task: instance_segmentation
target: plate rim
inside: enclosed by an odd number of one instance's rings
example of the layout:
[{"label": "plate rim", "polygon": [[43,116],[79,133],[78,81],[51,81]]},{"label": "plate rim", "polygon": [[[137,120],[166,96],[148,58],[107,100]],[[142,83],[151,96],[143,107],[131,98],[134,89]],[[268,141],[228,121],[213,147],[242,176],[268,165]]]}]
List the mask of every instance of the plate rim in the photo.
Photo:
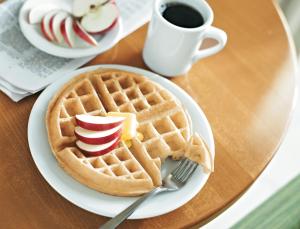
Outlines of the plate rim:
[{"label": "plate rim", "polygon": [[[39,172],[49,185],[60,195],[65,199],[69,201],[75,205],[87,211],[100,215],[110,217],[115,216],[109,211],[105,211],[99,212],[95,209],[92,209],[88,206],[79,201],[74,200],[58,187],[56,186],[55,181],[47,177],[46,171],[41,166],[35,154],[37,154],[32,152],[33,144],[32,136],[31,132],[33,123],[34,122],[33,117],[40,103],[43,103],[43,99],[47,98],[47,94],[51,93],[51,89],[54,88],[56,92],[62,85],[73,77],[82,73],[94,70],[98,68],[107,68],[112,69],[112,68],[121,70],[134,72],[145,76],[151,78],[154,82],[159,83],[154,79],[159,79],[158,81],[162,80],[168,85],[175,88],[181,92],[186,98],[188,98],[192,105],[201,115],[204,123],[207,130],[210,143],[207,143],[214,157],[215,155],[215,147],[213,135],[211,127],[204,113],[198,104],[193,100],[191,96],[187,94],[184,90],[175,84],[171,81],[156,74],[147,70],[130,66],[122,65],[106,64],[104,65],[95,65],[89,66],[72,71],[70,71],[63,77],[55,82],[49,86],[43,91],[35,102],[30,113],[27,130],[28,142],[31,155],[36,166]],[[188,197],[183,201],[179,203],[175,204],[175,207],[171,207],[163,212],[150,212],[146,213],[142,212],[139,214],[134,214],[128,219],[141,219],[153,217],[165,214],[174,210],[182,206],[192,199],[196,195],[200,192],[206,183],[210,175],[211,174],[204,174],[204,180],[199,188],[195,193],[195,191]],[[50,94],[51,98],[54,95]],[[120,197],[123,198],[129,198],[127,197]],[[48,104],[48,100],[45,102]],[[169,90],[168,88],[165,89]],[[73,181],[77,182],[76,180]]]},{"label": "plate rim", "polygon": [[[113,29],[103,36],[107,36],[110,33],[117,33],[112,38],[110,42],[105,47],[101,45],[101,40],[98,47],[90,47],[78,49],[74,49],[57,45],[50,42],[45,39],[37,41],[34,41],[32,35],[30,35],[28,29],[25,27],[31,25],[23,18],[27,16],[26,15],[27,7],[33,2],[40,2],[40,4],[44,4],[42,1],[34,0],[26,0],[22,5],[19,12],[18,19],[19,24],[21,32],[30,44],[41,51],[51,55],[63,58],[80,58],[89,57],[101,54],[111,48],[118,43],[121,38],[121,36],[123,29],[123,25],[122,20],[120,14],[116,24]],[[40,33],[38,36],[43,37]]]}]

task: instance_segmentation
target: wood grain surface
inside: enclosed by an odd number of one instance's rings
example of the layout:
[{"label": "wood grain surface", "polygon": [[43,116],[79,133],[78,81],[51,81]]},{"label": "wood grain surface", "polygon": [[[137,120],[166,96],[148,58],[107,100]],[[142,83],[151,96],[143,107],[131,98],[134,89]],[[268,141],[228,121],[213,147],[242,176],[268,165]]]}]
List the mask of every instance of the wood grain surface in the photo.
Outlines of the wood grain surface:
[{"label": "wood grain surface", "polygon": [[[190,94],[204,110],[212,127],[216,144],[216,152],[215,171],[202,191],[184,206],[168,214],[144,220],[128,220],[119,228],[177,228],[190,227],[203,224],[221,212],[247,190],[271,160],[280,144],[291,116],[295,94],[295,61],[292,48],[280,17],[273,3],[268,0],[253,0],[249,1],[229,0],[225,1],[209,0],[216,16],[213,24],[228,32],[228,43],[225,49],[218,54],[198,62],[187,75],[172,80]],[[30,155],[27,140],[27,124],[30,111],[38,95],[31,96],[18,103],[14,103],[2,93],[0,93],[0,144],[1,152],[0,175],[0,201],[1,205],[0,228],[96,228],[108,219],[78,208],[66,200],[53,190],[41,176]],[[88,65],[114,63],[146,68],[141,57],[147,26],[145,26],[121,41],[114,48],[91,61]]]}]

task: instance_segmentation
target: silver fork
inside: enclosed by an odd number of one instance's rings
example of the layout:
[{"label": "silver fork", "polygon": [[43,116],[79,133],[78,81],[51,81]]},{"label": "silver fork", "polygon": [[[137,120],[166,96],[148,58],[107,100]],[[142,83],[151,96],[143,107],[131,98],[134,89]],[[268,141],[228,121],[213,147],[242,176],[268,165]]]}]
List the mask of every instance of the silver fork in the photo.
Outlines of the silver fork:
[{"label": "silver fork", "polygon": [[157,187],[137,200],[127,208],[120,213],[118,215],[111,219],[98,229],[114,229],[132,214],[136,209],[141,204],[147,199],[159,193],[175,191],[181,188],[187,181],[191,176],[195,170],[197,168],[198,164],[186,158],[181,160],[178,166],[170,173],[164,177],[162,186]]}]

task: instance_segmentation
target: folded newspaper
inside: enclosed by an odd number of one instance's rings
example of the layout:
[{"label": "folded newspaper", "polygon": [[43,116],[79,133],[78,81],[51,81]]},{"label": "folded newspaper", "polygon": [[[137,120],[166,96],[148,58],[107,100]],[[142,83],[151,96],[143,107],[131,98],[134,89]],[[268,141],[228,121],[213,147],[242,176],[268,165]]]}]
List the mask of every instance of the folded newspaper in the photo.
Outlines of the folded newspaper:
[{"label": "folded newspaper", "polygon": [[[37,49],[30,44],[23,35],[19,27],[18,20],[19,11],[24,1],[22,0],[8,0],[0,4],[0,90],[16,102],[41,90],[53,82],[65,72],[73,70],[81,66],[86,63],[94,57],[74,59],[69,59],[56,57],[43,52]],[[131,33],[144,24],[150,19],[153,0],[115,0],[120,11],[120,15],[123,25],[122,38]]]}]

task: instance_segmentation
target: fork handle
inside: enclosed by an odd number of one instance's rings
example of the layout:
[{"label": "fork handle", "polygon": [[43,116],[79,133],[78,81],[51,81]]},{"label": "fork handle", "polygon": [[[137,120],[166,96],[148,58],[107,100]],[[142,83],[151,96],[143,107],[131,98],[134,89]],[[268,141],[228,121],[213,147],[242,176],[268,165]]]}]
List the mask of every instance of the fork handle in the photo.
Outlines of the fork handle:
[{"label": "fork handle", "polygon": [[139,206],[147,199],[159,193],[167,190],[167,189],[162,187],[158,187],[156,188],[144,195],[138,199],[128,207],[116,216],[105,223],[104,225],[100,226],[100,228],[98,229],[114,229],[132,214],[138,206]]}]

